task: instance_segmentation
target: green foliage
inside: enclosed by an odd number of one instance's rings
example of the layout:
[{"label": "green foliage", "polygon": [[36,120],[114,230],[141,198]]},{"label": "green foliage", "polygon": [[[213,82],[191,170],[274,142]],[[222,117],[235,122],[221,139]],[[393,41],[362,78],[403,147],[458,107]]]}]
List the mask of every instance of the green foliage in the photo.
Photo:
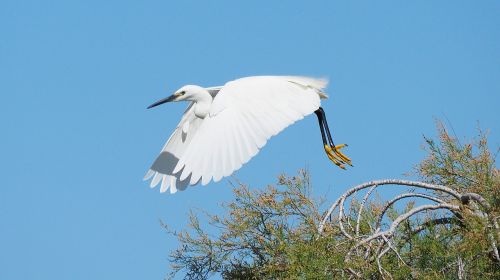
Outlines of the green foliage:
[{"label": "green foliage", "polygon": [[[489,217],[491,221],[500,218],[500,173],[495,164],[495,157],[499,150],[498,148],[494,155],[490,152],[486,135],[483,131],[479,130],[479,136],[470,143],[462,144],[455,138],[451,136],[442,124],[438,122],[439,143],[425,137],[428,157],[417,166],[417,172],[423,181],[448,186],[462,193],[475,193],[485,198],[489,205],[489,209],[482,209]],[[464,207],[460,219],[460,226],[450,229],[446,227],[437,227],[431,232],[422,236],[416,235],[419,246],[414,247],[416,252],[432,256],[431,261],[423,263],[428,266],[426,277],[435,276],[440,276],[454,279],[455,274],[439,274],[438,272],[449,268],[449,264],[455,262],[460,259],[465,265],[466,273],[471,279],[500,279],[500,265],[491,257],[491,243],[488,239],[488,234],[499,237],[499,231],[488,224],[488,219],[482,219],[476,216],[473,208]]]},{"label": "green foliage", "polygon": [[216,237],[210,238],[200,227],[197,217],[192,212],[190,225],[197,236],[193,236],[186,230],[177,235],[182,246],[172,254],[174,273],[185,268],[187,279],[202,279],[208,277],[211,273],[218,272],[227,279],[289,278],[290,274],[310,279],[331,275],[332,260],[342,261],[328,250],[328,239],[318,238],[317,225],[321,217],[318,210],[318,203],[310,195],[310,183],[308,173],[302,170],[298,176],[290,178],[281,175],[277,187],[269,186],[264,190],[251,190],[244,184],[234,188],[235,201],[223,205],[229,215],[225,217],[207,214],[211,225],[220,232]]},{"label": "green foliage", "polygon": [[499,146],[493,155],[488,148],[487,134],[480,130],[477,138],[473,139],[471,143],[461,144],[458,140],[450,135],[442,123],[438,122],[437,126],[439,137],[438,143],[431,139],[425,138],[428,157],[417,166],[417,174],[426,182],[443,185],[451,187],[460,192],[470,192],[479,194],[485,198],[493,208],[492,210],[498,217],[500,206],[500,173],[495,164],[495,160],[496,156],[500,150]]},{"label": "green foliage", "polygon": [[[492,240],[500,243],[500,233],[492,226],[494,221],[499,219],[500,177],[493,156],[489,151],[486,137],[481,131],[478,140],[463,145],[456,139],[450,136],[442,125],[438,125],[439,142],[425,138],[428,157],[416,166],[417,174],[424,182],[448,186],[461,193],[475,193],[484,198],[489,205],[487,209],[475,202],[466,202],[435,192],[432,196],[454,205],[460,205],[460,211],[444,211],[424,212],[401,223],[390,242],[395,248],[379,259],[368,256],[373,248],[357,247],[360,238],[346,238],[334,221],[326,224],[322,234],[317,231],[323,216],[320,210],[322,200],[312,197],[309,174],[303,170],[295,177],[280,176],[277,185],[262,189],[249,189],[246,185],[240,184],[234,187],[234,200],[223,205],[227,214],[223,217],[206,213],[212,234],[208,234],[201,226],[196,212],[190,214],[190,228],[176,234],[180,243],[179,248],[171,253],[173,276],[178,273],[185,273],[185,279],[205,279],[216,273],[227,279],[341,279],[348,278],[377,279],[389,278],[402,279],[500,279],[500,264],[495,258],[491,246]],[[377,226],[379,216],[386,203],[378,197],[375,201],[364,202],[353,199],[346,214],[346,224],[362,238],[369,236]],[[403,207],[389,207],[383,224],[387,225],[416,206],[415,201],[410,201]],[[358,248],[362,254],[352,254],[353,248]],[[363,210],[358,217],[360,206]]]}]

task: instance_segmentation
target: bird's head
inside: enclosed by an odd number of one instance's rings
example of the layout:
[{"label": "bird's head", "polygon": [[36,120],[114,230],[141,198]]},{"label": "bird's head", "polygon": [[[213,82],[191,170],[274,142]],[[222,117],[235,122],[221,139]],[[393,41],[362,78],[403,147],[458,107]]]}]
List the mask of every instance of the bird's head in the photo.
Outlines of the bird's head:
[{"label": "bird's head", "polygon": [[149,109],[167,102],[188,101],[196,101],[206,96],[206,95],[210,96],[207,90],[199,86],[193,85],[186,85],[177,90],[174,94],[166,98],[164,98],[148,106],[148,110]]}]

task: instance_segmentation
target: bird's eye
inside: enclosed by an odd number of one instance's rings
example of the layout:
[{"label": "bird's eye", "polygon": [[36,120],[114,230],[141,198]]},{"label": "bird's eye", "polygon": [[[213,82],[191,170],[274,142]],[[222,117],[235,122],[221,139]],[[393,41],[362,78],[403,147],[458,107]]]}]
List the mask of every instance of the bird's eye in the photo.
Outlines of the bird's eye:
[{"label": "bird's eye", "polygon": [[183,95],[187,92],[185,91],[181,91],[180,94]]}]

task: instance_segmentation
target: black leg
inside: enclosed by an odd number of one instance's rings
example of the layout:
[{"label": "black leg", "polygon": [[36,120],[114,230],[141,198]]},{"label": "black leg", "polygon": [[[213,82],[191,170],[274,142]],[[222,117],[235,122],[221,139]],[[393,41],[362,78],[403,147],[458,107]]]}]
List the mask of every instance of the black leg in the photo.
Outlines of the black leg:
[{"label": "black leg", "polygon": [[315,112],[316,116],[317,115],[321,133],[324,147],[328,157],[332,162],[343,169],[345,169],[344,164],[348,164],[352,166],[350,159],[340,152],[340,148],[347,146],[343,144],[338,146],[337,147],[334,143],[332,139],[331,133],[328,126],[325,112],[320,106]]},{"label": "black leg", "polygon": [[331,133],[329,129],[326,117],[326,115],[321,106],[318,110],[322,116],[322,117],[324,128],[326,132],[328,139],[329,143],[332,148],[336,146],[335,145],[332,139]]},{"label": "black leg", "polygon": [[315,111],[315,113],[317,116],[319,125],[322,138],[324,146],[325,145],[327,145],[327,140],[325,135],[323,121],[324,117],[324,113],[322,113],[322,108],[320,107],[319,109]]}]

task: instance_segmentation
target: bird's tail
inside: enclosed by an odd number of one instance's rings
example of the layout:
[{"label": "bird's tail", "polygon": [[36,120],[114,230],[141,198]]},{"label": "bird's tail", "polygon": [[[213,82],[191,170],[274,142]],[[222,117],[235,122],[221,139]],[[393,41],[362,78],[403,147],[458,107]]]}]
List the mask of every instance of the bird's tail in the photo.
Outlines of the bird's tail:
[{"label": "bird's tail", "polygon": [[314,88],[318,93],[321,99],[325,99],[329,97],[328,96],[323,90],[325,89],[329,82],[327,78],[314,78],[299,76],[286,76],[287,80],[293,83],[294,83],[307,87]]}]

